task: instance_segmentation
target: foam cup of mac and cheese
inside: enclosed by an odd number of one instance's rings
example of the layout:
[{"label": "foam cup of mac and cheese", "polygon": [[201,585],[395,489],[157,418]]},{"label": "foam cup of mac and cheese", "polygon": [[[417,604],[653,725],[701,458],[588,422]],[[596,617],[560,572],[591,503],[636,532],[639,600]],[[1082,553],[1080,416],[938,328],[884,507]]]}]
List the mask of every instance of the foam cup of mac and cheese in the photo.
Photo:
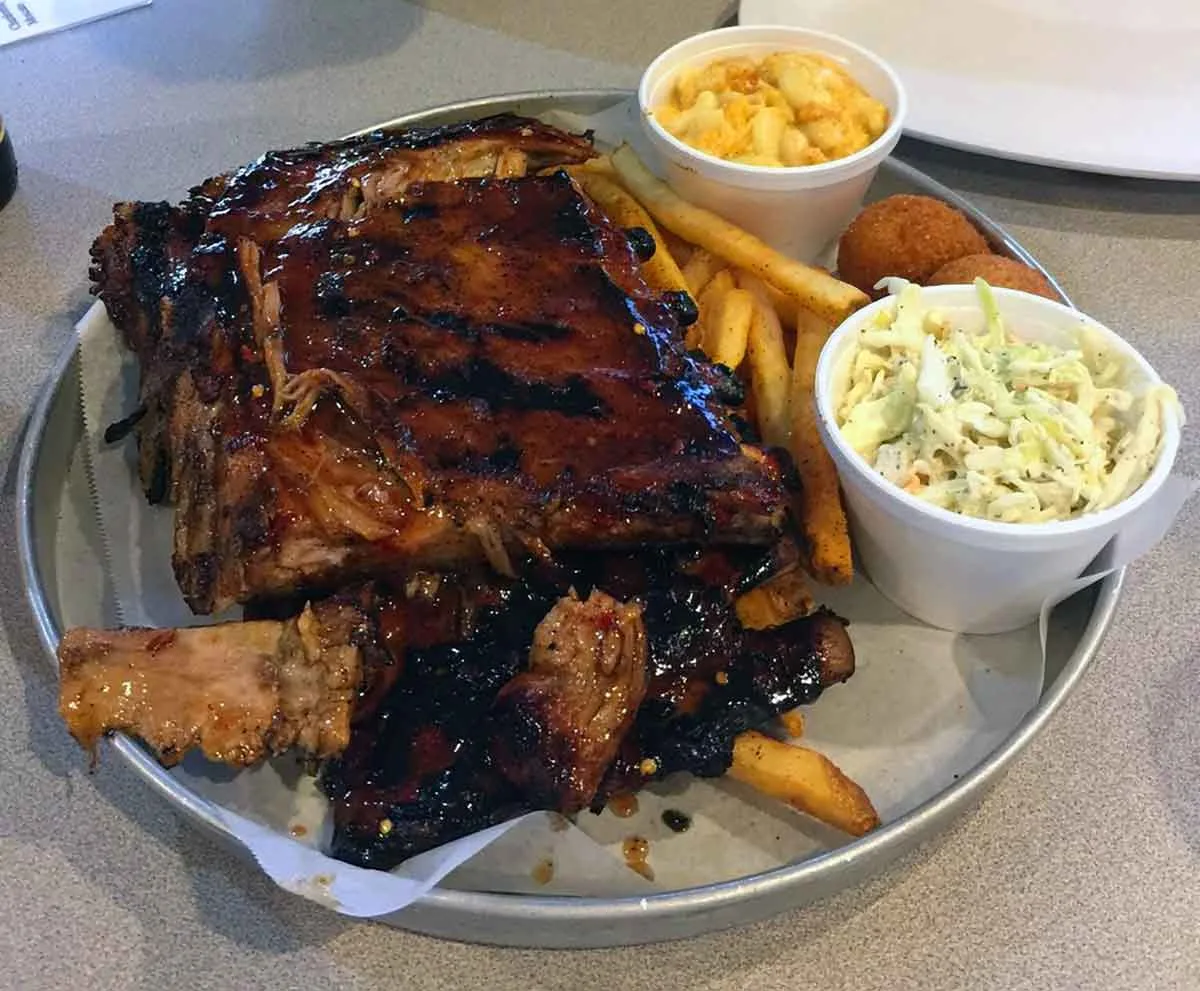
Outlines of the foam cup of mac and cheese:
[{"label": "foam cup of mac and cheese", "polygon": [[664,52],[645,71],[639,89],[639,102],[646,132],[669,183],[679,194],[741,226],[783,252],[804,261],[814,261],[856,213],[878,167],[900,137],[906,104],[904,91],[894,72],[879,57],[837,36],[798,28],[765,26],[721,29],[689,38]]}]

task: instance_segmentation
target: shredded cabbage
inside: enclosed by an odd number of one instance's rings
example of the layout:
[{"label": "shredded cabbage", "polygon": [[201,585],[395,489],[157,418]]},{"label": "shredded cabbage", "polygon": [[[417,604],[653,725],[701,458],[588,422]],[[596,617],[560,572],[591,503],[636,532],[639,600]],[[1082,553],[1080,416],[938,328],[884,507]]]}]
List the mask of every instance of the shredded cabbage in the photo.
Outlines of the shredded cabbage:
[{"label": "shredded cabbage", "polygon": [[892,279],[888,287],[897,296],[894,314],[883,313],[861,330],[847,391],[836,414],[844,439],[885,478],[919,498],[951,511],[994,521],[1024,523],[1062,520],[1111,507],[1135,492],[1152,472],[1162,440],[1164,411],[1171,406],[1183,417],[1175,391],[1157,384],[1136,395],[1126,387],[1127,365],[1095,329],[1083,328],[1074,349],[1020,340],[1006,328],[990,287],[979,278],[975,282],[985,323],[982,333],[969,333],[946,313],[924,307],[919,286]]}]

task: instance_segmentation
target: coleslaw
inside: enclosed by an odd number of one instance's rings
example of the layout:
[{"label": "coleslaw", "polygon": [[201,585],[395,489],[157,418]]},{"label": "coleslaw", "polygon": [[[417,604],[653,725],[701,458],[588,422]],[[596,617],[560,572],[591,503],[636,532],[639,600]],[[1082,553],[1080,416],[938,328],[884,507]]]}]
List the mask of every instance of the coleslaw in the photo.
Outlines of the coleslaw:
[{"label": "coleslaw", "polygon": [[1096,330],[1083,327],[1075,347],[1064,348],[1038,341],[1022,341],[1005,326],[990,287],[980,278],[975,283],[984,319],[982,331],[972,332],[962,314],[925,307],[919,287],[899,280],[897,306],[861,330],[847,390],[837,410],[837,421],[846,442],[884,477],[916,497],[953,512],[994,521],[1024,523],[1064,520],[1112,507],[1136,491],[1152,472],[1161,446],[1165,409],[1179,406],[1174,389],[1154,384],[1139,393],[1129,388],[1127,363]]}]

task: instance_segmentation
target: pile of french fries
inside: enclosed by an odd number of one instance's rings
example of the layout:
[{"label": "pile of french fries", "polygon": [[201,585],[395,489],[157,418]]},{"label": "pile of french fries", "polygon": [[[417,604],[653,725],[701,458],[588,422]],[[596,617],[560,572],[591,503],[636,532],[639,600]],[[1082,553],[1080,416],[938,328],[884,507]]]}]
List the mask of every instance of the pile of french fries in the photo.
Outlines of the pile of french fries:
[{"label": "pile of french fries", "polygon": [[[869,300],[864,294],[823,270],[793,261],[733,224],[682,199],[648,169],[627,145],[568,170],[582,189],[621,228],[644,228],[654,239],[657,251],[643,264],[642,275],[652,288],[666,292],[688,292],[697,304],[699,318],[687,331],[686,344],[738,373],[747,388],[747,405],[765,444],[790,451],[803,485],[795,511],[805,540],[805,569],[819,581],[840,586],[853,578],[851,546],[835,468],[817,433],[814,394],[815,363],[832,328]],[[751,731],[736,739],[730,776],[854,836],[879,826],[879,819],[865,791],[818,751]],[[811,611],[814,601],[799,571],[785,571],[737,600],[738,619],[749,629],[779,625]],[[789,713],[782,722],[786,735],[796,739],[804,730],[800,713]]]},{"label": "pile of french fries", "polygon": [[827,337],[838,322],[869,301],[863,293],[823,270],[794,261],[729,222],[680,198],[648,169],[627,145],[568,170],[576,181],[619,227],[643,227],[656,241],[655,255],[643,264],[643,276],[652,289],[688,292],[698,305],[699,319],[687,332],[686,344],[738,373],[747,387],[747,404],[765,444],[790,450],[803,485],[796,514],[806,543],[807,569],[814,578],[827,584],[844,585],[853,578],[851,547],[835,469],[817,433],[813,394],[816,360]]}]

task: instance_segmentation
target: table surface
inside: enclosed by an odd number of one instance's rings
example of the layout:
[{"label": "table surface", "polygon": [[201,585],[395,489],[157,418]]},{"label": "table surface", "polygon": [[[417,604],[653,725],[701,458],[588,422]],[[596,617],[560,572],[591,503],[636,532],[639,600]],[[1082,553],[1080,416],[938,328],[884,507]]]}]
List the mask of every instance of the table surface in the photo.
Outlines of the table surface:
[{"label": "table surface", "polygon": [[[18,574],[13,519],[15,462],[26,412],[46,372],[86,305],[87,249],[115,199],[179,197],[190,183],[272,148],[338,135],[409,110],[471,96],[550,87],[633,86],[644,63],[676,39],[712,26],[730,12],[721,0],[528,2],[261,0],[251,3],[157,0],[152,7],[0,50],[0,100],[22,164],[20,191],[0,216],[0,422],[5,468],[0,567],[0,989],[496,987],[573,989],[600,984],[630,988],[1013,989],[1194,989],[1200,986],[1200,683],[1196,646],[1200,623],[1200,513],[1193,504],[1162,546],[1132,569],[1113,629],[1084,683],[978,812],[959,824],[935,850],[829,902],[739,930],[649,949],[548,953],[457,945],[345,919],[282,892],[195,833],[112,759],[92,775],[55,715],[53,678],[34,631]],[[1080,307],[1130,337],[1194,410],[1200,410],[1195,278],[1200,271],[1200,186],[1157,184],[1022,167],[906,142],[898,154],[964,194],[1015,233],[1059,278]],[[1179,468],[1196,476],[1200,449],[1195,430],[1185,440]]]}]

